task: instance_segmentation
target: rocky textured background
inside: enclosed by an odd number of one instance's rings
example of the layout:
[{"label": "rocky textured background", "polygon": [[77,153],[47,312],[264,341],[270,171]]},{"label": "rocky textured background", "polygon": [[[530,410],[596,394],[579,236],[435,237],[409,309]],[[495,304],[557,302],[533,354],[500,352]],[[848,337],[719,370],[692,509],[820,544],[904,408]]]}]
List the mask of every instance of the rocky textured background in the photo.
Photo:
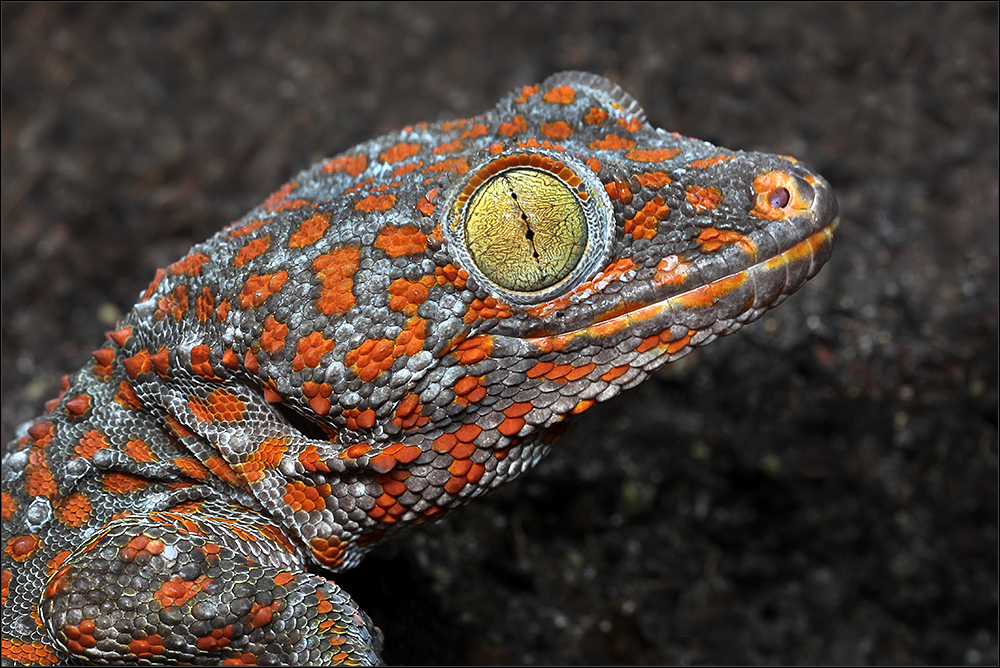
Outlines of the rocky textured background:
[{"label": "rocky textured background", "polygon": [[387,633],[386,659],[393,663],[893,663],[997,664],[998,20],[996,3],[781,5],[566,4],[64,5],[3,3],[2,12],[2,369],[4,442],[56,392],[61,374],[79,367],[160,266],[167,265],[315,160],[405,124],[479,114],[508,90],[567,68],[611,76],[643,104],[653,124],[730,147],[793,154],[830,179],[841,199],[842,225],[834,258],[818,279],[762,321],[667,368],[636,389],[586,413],[540,469],[451,518],[386,545],[359,568],[338,578]]}]

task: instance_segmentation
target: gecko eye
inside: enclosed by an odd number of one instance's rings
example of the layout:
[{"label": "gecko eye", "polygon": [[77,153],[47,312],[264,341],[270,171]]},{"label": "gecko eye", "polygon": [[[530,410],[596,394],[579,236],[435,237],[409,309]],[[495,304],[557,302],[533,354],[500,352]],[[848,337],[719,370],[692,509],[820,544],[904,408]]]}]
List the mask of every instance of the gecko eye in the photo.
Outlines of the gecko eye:
[{"label": "gecko eye", "polygon": [[612,226],[610,202],[599,180],[583,165],[576,166],[572,158],[541,153],[518,153],[494,159],[474,173],[468,181],[451,195],[443,228],[449,247],[465,269],[479,278],[488,290],[513,303],[538,303],[569,289],[600,264],[610,245]]},{"label": "gecko eye", "polygon": [[468,204],[464,218],[464,234],[471,259],[488,280],[506,289],[519,292],[532,292],[547,288],[566,277],[578,264],[587,245],[587,228],[585,215],[576,193],[554,175],[539,170],[520,168],[497,174],[475,191]]}]

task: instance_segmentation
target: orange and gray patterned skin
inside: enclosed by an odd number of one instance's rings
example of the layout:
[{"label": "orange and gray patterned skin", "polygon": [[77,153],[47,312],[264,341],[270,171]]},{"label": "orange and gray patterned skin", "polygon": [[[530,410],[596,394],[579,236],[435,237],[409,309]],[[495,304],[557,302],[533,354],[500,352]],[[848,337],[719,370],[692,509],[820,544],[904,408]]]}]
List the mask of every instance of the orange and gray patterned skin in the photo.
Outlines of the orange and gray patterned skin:
[{"label": "orange and gray patterned skin", "polygon": [[375,543],[409,525],[430,521],[525,472],[547,452],[562,421],[639,383],[653,370],[750,322],[803,285],[829,259],[837,204],[825,180],[791,158],[729,150],[650,127],[639,104],[614,84],[592,74],[564,73],[515,91],[482,116],[437,124],[420,124],[369,142],[303,172],[260,205],[157,275],[138,303],[85,366],[64,381],[64,392],[24,431],[3,463],[3,662],[18,664],[67,662],[275,664],[375,663],[382,635],[346,593],[320,574],[353,567]]}]

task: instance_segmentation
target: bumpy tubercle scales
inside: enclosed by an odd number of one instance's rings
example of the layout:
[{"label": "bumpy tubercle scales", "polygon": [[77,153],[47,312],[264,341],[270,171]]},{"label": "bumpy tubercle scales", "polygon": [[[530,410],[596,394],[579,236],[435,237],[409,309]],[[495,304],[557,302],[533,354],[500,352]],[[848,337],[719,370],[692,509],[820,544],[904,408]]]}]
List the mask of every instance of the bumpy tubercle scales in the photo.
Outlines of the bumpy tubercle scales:
[{"label": "bumpy tubercle scales", "polygon": [[351,598],[322,574],[354,566],[378,541],[410,525],[435,519],[531,468],[552,447],[549,428],[642,381],[651,371],[754,320],[813,277],[831,253],[837,205],[826,181],[798,162],[774,155],[732,151],[650,127],[638,102],[605,78],[571,71],[518,89],[482,116],[414,127],[364,143],[297,176],[260,205],[158,275],[91,361],[65,381],[62,395],[20,436],[3,462],[3,662],[18,664],[81,662],[377,663],[382,635]]}]

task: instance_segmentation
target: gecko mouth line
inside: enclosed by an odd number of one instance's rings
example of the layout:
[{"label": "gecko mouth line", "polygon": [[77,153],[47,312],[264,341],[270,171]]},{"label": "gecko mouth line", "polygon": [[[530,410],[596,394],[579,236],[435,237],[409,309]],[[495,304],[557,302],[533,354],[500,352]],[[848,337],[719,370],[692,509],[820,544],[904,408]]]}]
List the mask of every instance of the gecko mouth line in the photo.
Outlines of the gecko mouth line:
[{"label": "gecko mouth line", "polygon": [[[750,281],[797,262],[812,258],[825,249],[832,248],[834,234],[840,222],[839,216],[828,224],[802,241],[768,259],[753,264],[745,269],[719,278],[693,289],[650,304],[637,307],[607,320],[572,331],[550,336],[529,338],[529,342],[544,352],[561,350],[572,340],[582,336],[602,338],[615,334],[652,319],[675,308],[695,308],[712,306],[734,290]],[[788,292],[786,283],[781,288],[769,303]],[[757,288],[751,288],[750,295],[755,301]]]}]

